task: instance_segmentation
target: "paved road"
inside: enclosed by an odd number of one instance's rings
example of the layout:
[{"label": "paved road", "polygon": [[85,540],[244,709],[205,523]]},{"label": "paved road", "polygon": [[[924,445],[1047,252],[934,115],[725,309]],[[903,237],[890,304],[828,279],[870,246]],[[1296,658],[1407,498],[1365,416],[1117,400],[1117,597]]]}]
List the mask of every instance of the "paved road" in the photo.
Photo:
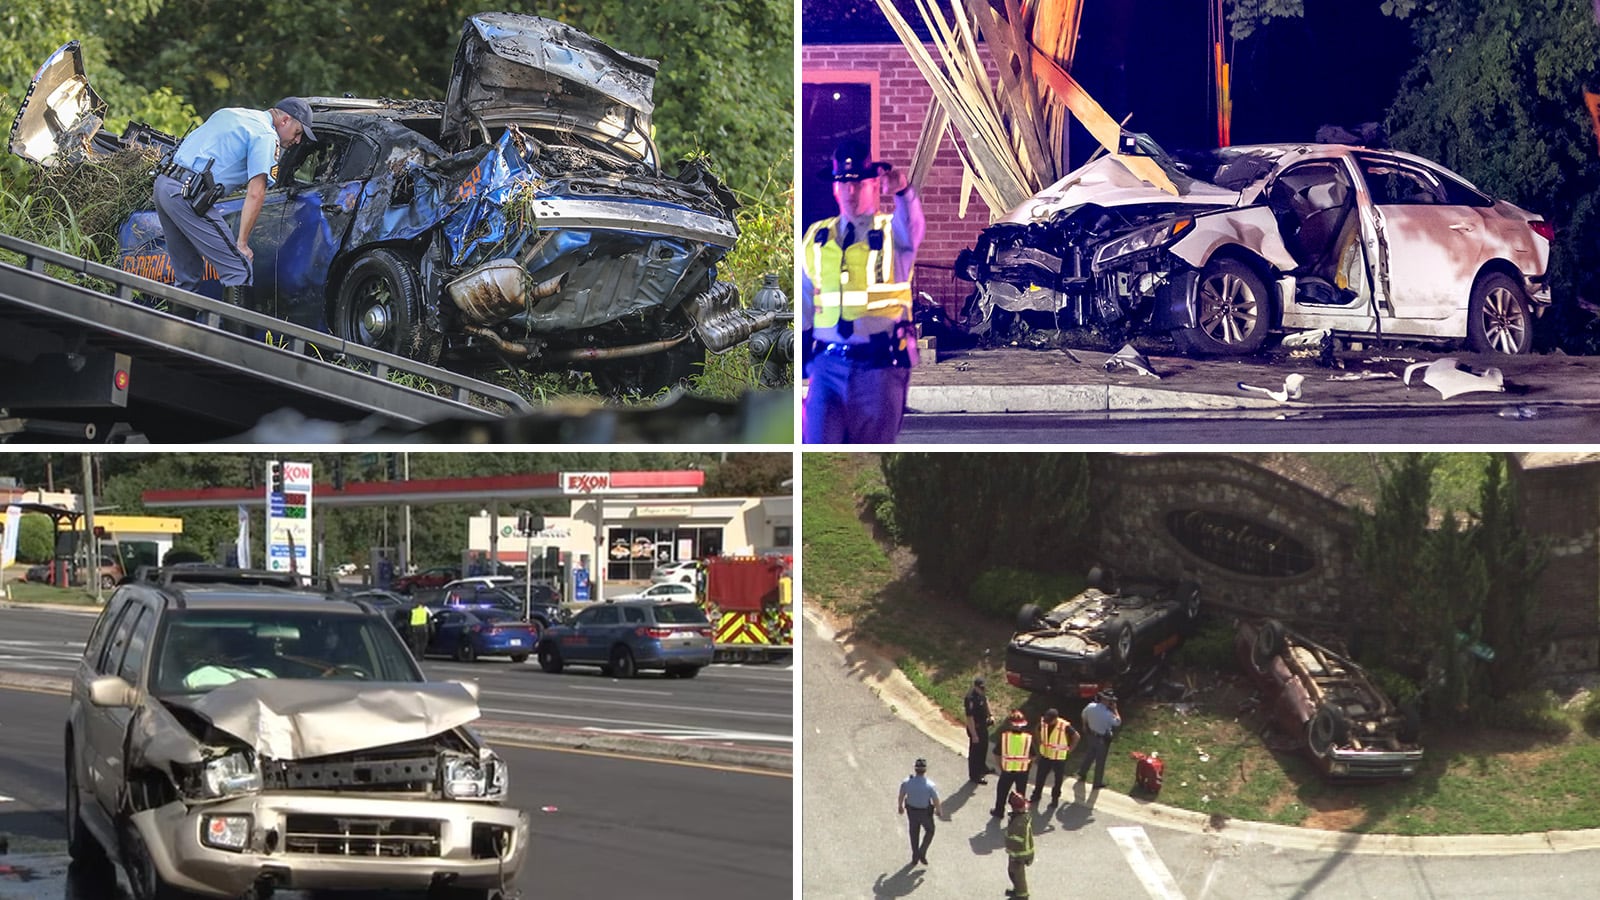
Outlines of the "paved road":
[{"label": "paved road", "polygon": [[[792,779],[781,774],[657,761],[619,755],[537,749],[495,742],[511,769],[511,805],[531,811],[532,853],[516,882],[524,897],[579,897],[609,895],[610,889],[626,881],[632,894],[648,884],[650,896],[738,900],[792,896],[793,824]],[[126,900],[126,893],[106,897],[102,889],[66,884],[61,728],[67,703],[65,696],[0,688],[0,725],[7,736],[0,746],[0,832],[11,836],[11,851],[0,862],[32,866],[44,877],[27,885],[0,875],[0,898],[11,900]],[[303,895],[288,891],[278,896],[293,900]]]},{"label": "paved road", "polygon": [[[820,634],[808,621],[803,636],[802,896],[836,898],[999,898],[1007,885],[1003,833],[989,814],[995,784],[974,788],[965,785],[965,762],[959,751],[910,724],[928,712],[888,664]],[[1600,897],[1600,849],[1504,855],[1489,847],[1477,850],[1456,842],[1431,854],[1375,852],[1356,847],[1354,836],[1305,835],[1297,830],[1258,828],[1247,823],[1228,823],[1219,831],[1158,826],[1156,811],[1109,791],[1087,794],[1071,780],[1073,803],[1035,818],[1037,862],[1029,871],[1033,897],[1180,900],[1250,900],[1272,898],[1419,898]],[[911,867],[904,820],[895,814],[896,789],[917,756],[929,759],[931,776],[944,791],[947,820],[939,823],[926,867]],[[935,723],[929,727],[959,746],[959,726]],[[1108,768],[1111,785],[1131,783],[1131,772],[1114,777]]]},{"label": "paved road", "polygon": [[[668,679],[651,672],[627,681],[601,676],[595,668],[575,667],[559,675],[545,674],[531,661],[516,665],[500,658],[465,665],[440,657],[427,659],[422,666],[430,679],[476,679],[480,686],[480,704],[485,718],[518,725],[563,727],[610,734],[786,750],[793,746],[793,664],[710,665],[696,679]],[[0,669],[70,679],[94,621],[94,613],[37,608],[0,607]]]}]

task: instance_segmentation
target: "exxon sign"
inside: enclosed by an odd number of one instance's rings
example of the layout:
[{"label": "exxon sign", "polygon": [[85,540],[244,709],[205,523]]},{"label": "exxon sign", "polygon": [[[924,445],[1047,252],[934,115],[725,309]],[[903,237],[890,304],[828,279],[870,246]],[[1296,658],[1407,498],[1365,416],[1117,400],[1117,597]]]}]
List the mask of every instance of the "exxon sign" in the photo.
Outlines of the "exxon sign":
[{"label": "exxon sign", "polygon": [[313,467],[311,463],[285,462],[282,465],[285,492],[302,492],[309,493],[313,486]]},{"label": "exxon sign", "polygon": [[610,474],[605,472],[593,472],[589,473],[562,473],[561,478],[563,494],[585,494],[609,492],[610,488]]}]

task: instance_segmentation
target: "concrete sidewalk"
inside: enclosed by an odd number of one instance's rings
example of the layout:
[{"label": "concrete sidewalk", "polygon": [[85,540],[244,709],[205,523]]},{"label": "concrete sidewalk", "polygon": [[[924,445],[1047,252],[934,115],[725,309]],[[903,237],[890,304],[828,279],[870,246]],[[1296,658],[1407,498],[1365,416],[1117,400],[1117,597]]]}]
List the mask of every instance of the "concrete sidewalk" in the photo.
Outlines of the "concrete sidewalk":
[{"label": "concrete sidewalk", "polygon": [[[1251,359],[1195,359],[1182,356],[1145,354],[1159,379],[1125,368],[1106,370],[1104,364],[1112,353],[1083,350],[1002,348],[943,352],[936,363],[925,362],[914,371],[908,401],[908,413],[1191,412],[1341,409],[1399,410],[1496,409],[1520,406],[1600,410],[1600,359],[1556,354],[1512,357],[1418,349],[1361,351],[1346,349],[1334,354],[1335,367],[1323,367],[1317,359],[1296,357],[1283,353]],[[1406,366],[1452,356],[1476,374],[1494,366],[1503,372],[1505,392],[1470,392],[1447,400],[1415,374],[1409,387],[1401,380]],[[1301,400],[1281,403],[1259,392],[1240,390],[1241,383],[1279,391],[1291,372],[1304,376]]]},{"label": "concrete sidewalk", "polygon": [[[1416,836],[1338,832],[1246,821],[1181,809],[1107,790],[1085,793],[1087,788],[1069,776],[1067,792],[1081,805],[1131,821],[1198,834],[1222,834],[1239,841],[1314,852],[1399,856],[1474,856],[1600,849],[1600,829],[1496,835]],[[880,657],[869,647],[841,635],[810,606],[804,607],[804,618],[824,639],[840,643],[862,680],[898,716],[964,760],[968,751],[965,730],[911,684],[891,660]]]}]

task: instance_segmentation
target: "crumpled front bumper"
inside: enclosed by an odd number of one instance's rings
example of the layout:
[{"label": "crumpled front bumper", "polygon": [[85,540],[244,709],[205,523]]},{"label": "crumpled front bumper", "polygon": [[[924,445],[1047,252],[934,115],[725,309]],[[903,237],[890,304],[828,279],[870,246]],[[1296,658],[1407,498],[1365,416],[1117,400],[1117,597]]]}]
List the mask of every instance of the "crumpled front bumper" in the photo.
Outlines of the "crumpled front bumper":
[{"label": "crumpled front bumper", "polygon": [[[525,811],[489,804],[335,794],[272,792],[190,807],[179,801],[132,815],[132,821],[149,849],[155,867],[167,883],[203,896],[236,897],[264,877],[283,889],[362,889],[424,890],[443,880],[462,888],[492,888],[512,882],[527,853],[529,822]],[[201,842],[206,817],[218,815],[249,815],[253,818],[248,845],[242,852],[216,848]]]}]

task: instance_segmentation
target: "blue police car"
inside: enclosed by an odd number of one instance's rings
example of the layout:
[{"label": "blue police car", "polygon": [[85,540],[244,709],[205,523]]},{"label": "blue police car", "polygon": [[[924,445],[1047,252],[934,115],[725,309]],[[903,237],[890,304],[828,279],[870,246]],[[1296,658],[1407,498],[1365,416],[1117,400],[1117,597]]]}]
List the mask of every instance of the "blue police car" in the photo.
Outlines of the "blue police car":
[{"label": "blue police car", "polygon": [[713,628],[704,612],[696,603],[636,600],[593,604],[577,613],[570,624],[553,626],[545,631],[539,642],[536,655],[542,671],[559,674],[569,665],[597,666],[602,674],[631,679],[644,669],[662,670],[668,677],[694,677],[714,656]]}]

